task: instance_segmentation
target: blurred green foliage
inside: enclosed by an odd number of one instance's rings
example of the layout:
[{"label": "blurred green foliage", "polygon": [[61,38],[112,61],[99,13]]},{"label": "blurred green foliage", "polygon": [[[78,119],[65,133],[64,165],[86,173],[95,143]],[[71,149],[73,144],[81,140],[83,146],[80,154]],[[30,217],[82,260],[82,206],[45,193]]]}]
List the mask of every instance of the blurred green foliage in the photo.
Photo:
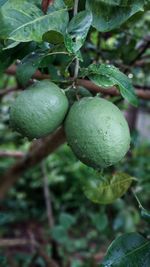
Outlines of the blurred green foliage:
[{"label": "blurred green foliage", "polygon": [[[59,252],[63,260],[63,266],[66,266],[69,257],[71,267],[91,267],[95,258],[101,259],[105,251],[108,244],[118,235],[129,232],[138,231],[145,235],[149,234],[149,224],[141,218],[140,212],[136,200],[130,191],[123,197],[110,206],[97,205],[92,203],[84,196],[81,184],[81,180],[91,177],[97,177],[97,173],[79,162],[72,153],[69,147],[65,144],[45,160],[53,211],[55,220],[55,224],[53,228],[49,229],[48,225],[45,201],[43,190],[43,172],[40,164],[29,170],[23,174],[13,188],[9,191],[6,199],[0,202],[0,237],[25,237],[29,238],[29,230],[32,226],[32,232],[41,243],[41,238],[46,244],[45,249],[50,256],[51,248],[49,240],[50,236],[59,244]],[[149,68],[150,66],[150,48],[146,51],[142,58],[145,63],[133,66],[131,62],[138,56],[139,52],[138,48],[141,44],[149,31],[150,21],[150,11],[143,14],[138,14],[118,29],[108,33],[103,33],[99,34],[95,29],[91,29],[84,46],[81,51],[83,60],[81,66],[86,67],[93,62],[106,63],[114,64],[129,75],[135,85],[143,86],[149,86],[150,82]],[[148,209],[150,205],[149,195],[150,189],[150,142],[142,139],[138,132],[134,131],[132,137],[131,155],[129,155],[114,167],[108,168],[106,172],[110,174],[115,171],[124,171],[136,177],[137,181],[134,181],[133,186],[144,207]],[[29,141],[9,129],[9,106],[19,92],[16,91],[2,98],[0,104],[0,150],[20,150],[26,152],[30,145]],[[50,73],[52,79],[60,83],[62,87],[66,88],[66,84],[61,82],[73,72],[74,64],[70,65],[70,61],[65,55],[57,56],[50,56],[41,63],[40,68],[41,72],[46,73]],[[7,249],[0,249],[0,267],[12,267],[8,261],[8,253],[14,259],[17,267],[28,267],[34,255],[34,253],[27,247],[23,248]],[[15,86],[17,82],[15,77],[0,74],[0,92],[4,89],[5,85],[9,88]],[[16,160],[12,158],[4,157],[0,159],[0,177]],[[109,98],[122,109],[127,108],[120,97]],[[150,105],[148,101],[140,100],[140,107],[144,110],[149,111]],[[2,61],[7,65],[14,60],[14,54],[16,48],[12,48],[7,62]],[[36,261],[36,267],[45,267],[43,259],[39,256]],[[20,44],[17,49],[20,51],[19,59],[23,58],[27,54]],[[30,52],[36,49],[36,45],[32,42],[25,48]],[[72,1],[66,1],[70,7]],[[2,52],[4,59],[7,52]],[[45,42],[43,46],[47,47]],[[0,67],[3,68],[4,64]]]}]

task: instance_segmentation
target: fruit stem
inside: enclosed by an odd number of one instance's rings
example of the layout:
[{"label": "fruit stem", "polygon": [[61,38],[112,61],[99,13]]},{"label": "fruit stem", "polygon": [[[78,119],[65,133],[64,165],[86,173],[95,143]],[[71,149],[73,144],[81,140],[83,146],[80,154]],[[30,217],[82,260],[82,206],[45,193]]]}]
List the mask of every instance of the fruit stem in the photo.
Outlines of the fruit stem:
[{"label": "fruit stem", "polygon": [[[75,80],[77,79],[79,70],[79,60],[76,56],[75,62],[74,77],[73,76],[74,82],[74,86],[75,84]],[[74,3],[73,15],[75,16],[78,12],[78,8],[79,0],[75,0]]]},{"label": "fruit stem", "polygon": [[73,15],[75,16],[78,12],[78,8],[79,0],[75,0],[74,3]]}]

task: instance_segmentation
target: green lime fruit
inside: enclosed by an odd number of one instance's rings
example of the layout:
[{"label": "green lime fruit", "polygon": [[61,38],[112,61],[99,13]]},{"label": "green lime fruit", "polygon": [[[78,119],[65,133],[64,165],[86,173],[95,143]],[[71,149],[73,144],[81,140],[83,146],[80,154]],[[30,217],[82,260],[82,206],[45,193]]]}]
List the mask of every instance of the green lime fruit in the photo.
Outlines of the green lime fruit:
[{"label": "green lime fruit", "polygon": [[72,149],[74,153],[83,163],[96,169],[105,168],[114,164],[121,160],[125,155],[129,148],[130,144],[130,134],[128,125],[123,115],[116,105],[104,99],[97,97],[85,97],[79,101],[74,103],[69,112],[66,119],[65,124],[65,130],[68,143]]},{"label": "green lime fruit", "polygon": [[68,101],[65,95],[59,87],[55,84],[47,80],[38,82],[31,86],[26,90],[21,93],[16,99],[12,105],[10,109],[10,125],[14,130],[31,139],[35,138],[39,138],[53,132],[63,121],[65,116],[68,109]]}]

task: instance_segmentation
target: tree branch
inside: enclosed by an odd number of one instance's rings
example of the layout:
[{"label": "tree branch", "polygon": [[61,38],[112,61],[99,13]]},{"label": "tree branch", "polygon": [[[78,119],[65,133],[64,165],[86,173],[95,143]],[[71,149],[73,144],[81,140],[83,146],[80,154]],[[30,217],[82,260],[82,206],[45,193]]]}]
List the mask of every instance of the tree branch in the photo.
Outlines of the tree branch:
[{"label": "tree branch", "polygon": [[[120,95],[119,91],[115,88],[117,87],[112,87],[108,89],[100,87],[91,82],[92,81],[82,79],[78,79],[77,82],[77,84],[82,86],[86,88],[90,91],[93,92],[97,92],[97,93],[99,92],[105,95],[117,96]],[[136,89],[135,92],[139,98],[146,100],[150,100],[150,90],[148,90]]]},{"label": "tree branch", "polygon": [[9,169],[6,172],[1,178],[0,181],[0,199],[4,198],[5,195],[10,188],[18,179],[21,174],[25,171],[39,163],[42,160],[51,153],[55,151],[59,146],[65,142],[65,136],[63,128],[59,128],[55,133],[44,138],[35,141],[34,144],[28,153],[14,165]]},{"label": "tree branch", "polygon": [[58,267],[57,263],[52,259],[50,258],[49,257],[36,241],[33,242],[33,240],[27,239],[18,238],[16,239],[12,239],[6,238],[8,239],[1,238],[0,241],[0,247],[10,247],[19,246],[34,245],[35,248],[37,252],[36,253],[37,255],[42,257],[43,258],[45,262],[47,267]]},{"label": "tree branch", "polygon": [[50,229],[54,226],[54,219],[52,210],[51,195],[48,183],[48,178],[46,166],[45,162],[43,161],[41,164],[41,168],[43,176],[43,184],[44,196],[45,200],[46,208],[47,213],[48,225]]}]

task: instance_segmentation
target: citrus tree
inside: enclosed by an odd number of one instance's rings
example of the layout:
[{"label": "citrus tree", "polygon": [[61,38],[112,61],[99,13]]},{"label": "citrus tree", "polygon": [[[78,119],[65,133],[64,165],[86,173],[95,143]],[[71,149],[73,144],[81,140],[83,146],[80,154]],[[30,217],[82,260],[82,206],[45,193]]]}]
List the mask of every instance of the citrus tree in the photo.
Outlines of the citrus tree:
[{"label": "citrus tree", "polygon": [[[0,62],[1,86],[0,95],[2,99],[13,93],[7,119],[10,134],[16,132],[31,144],[29,151],[25,154],[14,154],[21,159],[10,166],[1,174],[0,187],[0,198],[4,199],[8,191],[23,173],[39,163],[66,141],[76,158],[89,167],[94,169],[94,175],[89,177],[81,177],[80,182],[83,193],[89,200],[100,205],[111,204],[117,199],[123,196],[132,184],[131,192],[139,204],[141,215],[145,220],[150,221],[150,214],[141,204],[135,192],[138,185],[138,180],[131,173],[114,171],[114,165],[123,163],[124,157],[132,157],[132,127],[130,114],[140,106],[144,105],[148,106],[148,100],[150,100],[148,69],[150,61],[150,36],[148,32],[150,23],[149,0],[135,0],[131,1],[121,0],[92,0],[39,0],[35,1],[21,0],[0,0]],[[135,232],[121,235],[114,240],[108,249],[105,258],[96,266],[113,267],[122,267],[126,266],[141,267],[150,267],[150,242],[147,237],[148,233],[144,235]],[[57,262],[47,259],[49,266],[57,266]],[[127,121],[123,112],[126,108],[127,112]],[[63,233],[59,231],[60,238]],[[106,170],[111,167],[111,172]]]}]

